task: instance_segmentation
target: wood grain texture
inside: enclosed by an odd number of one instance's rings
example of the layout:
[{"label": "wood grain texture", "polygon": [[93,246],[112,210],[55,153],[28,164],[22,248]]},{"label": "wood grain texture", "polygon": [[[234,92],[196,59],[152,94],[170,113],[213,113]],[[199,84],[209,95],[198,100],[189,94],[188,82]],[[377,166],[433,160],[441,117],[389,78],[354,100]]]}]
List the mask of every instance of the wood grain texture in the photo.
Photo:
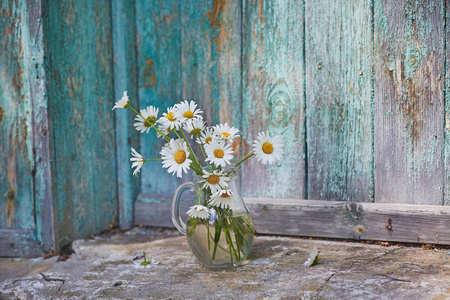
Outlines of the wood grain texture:
[{"label": "wood grain texture", "polygon": [[[138,87],[139,107],[144,108],[150,105],[158,107],[160,116],[167,111],[166,108],[173,105],[181,100],[181,44],[180,11],[179,1],[172,0],[168,1],[158,0],[147,1],[136,0],[136,21],[138,76]],[[149,162],[144,165],[141,171],[141,193],[164,194],[174,192],[181,181],[167,172],[167,168],[163,170],[161,162]],[[161,139],[157,139],[153,129],[147,134],[141,135],[139,152],[147,159],[160,158],[160,152],[164,143]]]},{"label": "wood grain texture", "polygon": [[373,159],[373,129],[371,97],[372,80],[372,20],[371,1],[367,0],[337,1],[326,0],[322,1],[306,1],[306,87],[307,133],[308,199],[355,201],[370,202],[374,200]]},{"label": "wood grain texture", "polygon": [[284,141],[285,160],[275,165],[266,167],[253,159],[243,165],[243,191],[245,196],[266,197],[304,198],[306,194],[305,187],[305,128],[304,124],[305,116],[304,106],[305,102],[304,91],[304,9],[302,1],[248,1],[243,2],[243,50],[242,79],[243,83],[242,100],[242,116],[241,129],[243,133],[242,143],[243,155],[251,151],[253,142],[260,131],[269,131],[272,136],[281,135]]},{"label": "wood grain texture", "polygon": [[33,230],[10,230],[0,229],[0,257],[36,257],[45,255],[41,249],[36,241],[36,232]]},{"label": "wood grain texture", "polygon": [[443,145],[444,101],[443,97],[444,65],[445,56],[444,49],[445,26],[444,1],[376,1],[374,9],[374,47],[375,57],[374,82],[375,104],[375,162],[376,166],[375,185],[376,202],[396,203],[394,202],[443,205],[443,189],[444,163],[442,155]]},{"label": "wood grain texture", "polygon": [[[450,219],[450,208],[444,206],[375,203],[290,199],[283,199],[245,198],[244,200],[251,212],[257,233],[266,234],[274,234],[294,236],[321,237],[362,240],[374,240],[383,241],[442,244],[450,245],[450,230],[448,226]],[[136,202],[135,219],[142,225],[173,227],[170,217],[170,204],[161,205],[153,202],[146,201],[145,197],[151,197],[151,195],[142,195],[141,199]],[[147,215],[154,214],[156,219],[150,220]],[[388,222],[390,218],[390,231],[387,227]]]},{"label": "wood grain texture", "polygon": [[111,109],[114,104],[113,67],[111,13],[109,2],[99,1],[49,1],[46,13],[48,17],[48,26],[44,35],[48,37],[46,47],[48,60],[49,112],[51,117],[52,149],[52,171],[55,181],[58,212],[58,227],[60,231],[60,238],[57,246],[61,246],[73,239],[85,237],[109,228],[115,223],[117,216],[117,187],[114,124]]},{"label": "wood grain texture", "polygon": [[[234,127],[239,127],[241,114],[240,108],[241,102],[241,1],[214,0],[190,0],[181,2],[181,23],[182,55],[181,59],[182,81],[182,99],[193,99],[198,102],[204,113],[204,117],[209,126],[225,122]],[[235,148],[239,151],[239,145]]]},{"label": "wood grain texture", "polygon": [[[111,4],[112,14],[113,45],[114,59],[114,99],[120,100],[124,91],[127,91],[130,98],[135,101],[137,100],[137,80],[136,49],[135,7],[133,1],[112,0]],[[131,155],[129,150],[132,147],[139,149],[139,145],[138,132],[134,129],[133,124],[134,115],[129,110],[125,111],[116,108],[115,113],[115,122],[116,146],[118,203],[119,225],[122,230],[130,229],[133,225],[133,216],[134,203],[139,187],[139,180],[132,176],[132,171],[129,159]]]},{"label": "wood grain texture", "polygon": [[29,29],[29,35],[28,50],[30,54],[28,58],[28,71],[30,90],[30,99],[32,107],[32,141],[33,149],[34,169],[32,173],[33,177],[35,218],[36,224],[36,239],[42,251],[49,252],[52,248],[55,249],[59,234],[57,216],[55,207],[56,203],[56,198],[53,193],[53,177],[51,171],[51,136],[49,129],[48,101],[46,84],[47,80],[47,74],[44,61],[44,45],[43,14],[44,10],[41,1],[27,1],[27,5]]},{"label": "wood grain texture", "polygon": [[25,2],[11,1],[0,1],[0,143],[0,229],[21,229],[26,230],[35,229],[33,198],[33,182],[31,174],[34,166],[31,140],[32,130],[32,114],[28,73],[29,68],[30,50],[27,44],[31,43],[29,33],[28,17]]},{"label": "wood grain texture", "polygon": [[445,47],[446,52],[445,55],[445,84],[444,93],[445,97],[444,130],[444,201],[443,205],[450,206],[450,4],[447,0],[446,6]]}]

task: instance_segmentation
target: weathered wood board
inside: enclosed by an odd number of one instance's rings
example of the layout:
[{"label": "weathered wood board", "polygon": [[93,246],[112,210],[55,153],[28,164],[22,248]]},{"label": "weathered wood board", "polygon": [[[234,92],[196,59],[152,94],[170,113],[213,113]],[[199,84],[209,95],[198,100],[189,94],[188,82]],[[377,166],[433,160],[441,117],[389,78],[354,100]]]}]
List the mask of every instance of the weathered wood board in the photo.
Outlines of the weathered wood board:
[{"label": "weathered wood board", "polygon": [[0,8],[0,130],[0,229],[20,229],[24,230],[35,229],[33,198],[33,179],[31,174],[34,167],[31,134],[32,136],[32,108],[30,99],[29,74],[31,60],[29,46],[30,40],[26,5],[20,1],[0,1]]},{"label": "weathered wood board", "polygon": [[327,0],[323,1],[306,1],[306,32],[305,36],[306,58],[306,94],[307,152],[308,199],[374,202],[373,158],[372,77],[372,53],[373,49],[372,32],[372,18],[371,1],[342,1]]},{"label": "weathered wood board", "polygon": [[[149,1],[139,0],[135,2],[136,8],[136,33],[137,39],[136,43],[138,74],[138,99],[140,108],[146,108],[149,104],[159,108],[159,116],[168,111],[165,109],[173,105],[181,100],[181,40],[180,17],[180,7],[179,2],[174,0],[166,1],[155,0]],[[175,191],[181,181],[167,172],[167,169],[163,169],[160,161],[146,163],[141,170],[141,193],[165,194],[169,191]],[[157,140],[156,133],[152,130],[147,134],[141,134],[140,147],[135,149],[147,159],[160,158],[159,152],[164,144],[162,139]],[[132,105],[136,103],[136,99],[132,99]]]},{"label": "weathered wood board", "polygon": [[375,130],[375,188],[376,202],[395,203],[411,203],[443,205],[443,183],[444,171],[443,148],[444,100],[443,93],[445,52],[445,30],[444,1],[375,1],[374,6],[374,76]]},{"label": "weathered wood board", "polygon": [[[136,104],[137,96],[137,74],[136,49],[136,34],[135,11],[134,3],[130,1],[112,0],[111,4],[112,14],[112,30],[114,61],[114,99],[119,100],[122,96],[124,91],[128,91],[128,95]],[[133,214],[134,204],[138,191],[140,182],[138,178],[132,176],[132,172],[130,160],[131,146],[139,150],[139,136],[137,131],[133,128],[134,116],[129,110],[125,111],[116,108],[115,115],[116,149],[117,171],[118,203],[119,225],[122,230],[130,229],[133,225]]]},{"label": "weathered wood board", "polygon": [[57,202],[58,226],[60,232],[59,247],[73,239],[87,236],[110,228],[117,221],[117,182],[115,148],[114,119],[111,109],[114,104],[113,68],[111,10],[109,4],[105,6],[103,2],[85,1],[61,1],[48,1],[45,13],[47,24],[44,28],[44,35],[48,37],[46,41],[48,71],[48,109],[51,117],[52,151],[52,174],[55,181],[55,195]]},{"label": "weathered wood board", "polygon": [[445,9],[446,13],[445,20],[446,20],[445,33],[445,51],[446,49],[445,58],[445,80],[444,93],[445,97],[444,101],[445,105],[444,120],[444,201],[443,205],[450,206],[450,47],[449,49],[450,41],[450,4],[447,0]]},{"label": "weathered wood board", "polygon": [[242,150],[244,155],[251,151],[253,142],[261,131],[269,131],[271,135],[281,135],[284,141],[284,160],[280,163],[267,167],[262,165],[255,159],[245,163],[242,169],[243,177],[244,195],[254,197],[269,197],[302,198],[306,197],[305,172],[305,97],[304,26],[304,7],[302,1],[248,1],[243,2],[243,24],[242,37],[243,41],[242,70],[242,114],[241,129],[243,133],[242,144]]}]

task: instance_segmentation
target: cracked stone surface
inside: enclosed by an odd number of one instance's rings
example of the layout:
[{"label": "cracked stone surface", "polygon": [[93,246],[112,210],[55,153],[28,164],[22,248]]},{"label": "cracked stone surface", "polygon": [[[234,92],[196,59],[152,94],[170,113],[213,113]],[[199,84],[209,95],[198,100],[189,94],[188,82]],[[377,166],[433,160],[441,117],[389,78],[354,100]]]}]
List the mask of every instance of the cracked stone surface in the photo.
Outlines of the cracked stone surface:
[{"label": "cracked stone surface", "polygon": [[[429,299],[450,299],[450,256],[447,250],[424,250],[416,248],[394,246],[386,247],[365,244],[277,237],[257,236],[247,262],[239,268],[213,271],[202,267],[191,253],[184,236],[180,236],[177,232],[166,230],[162,232],[149,229],[136,228],[129,232],[100,236],[90,240],[78,240],[73,243],[76,254],[66,261],[57,261],[57,257],[46,259],[0,259],[0,299],[226,299]],[[317,247],[320,252],[319,260],[323,263],[306,269],[303,265],[313,247]],[[142,251],[146,252],[148,260],[153,259],[160,263],[154,266],[141,267]]]}]

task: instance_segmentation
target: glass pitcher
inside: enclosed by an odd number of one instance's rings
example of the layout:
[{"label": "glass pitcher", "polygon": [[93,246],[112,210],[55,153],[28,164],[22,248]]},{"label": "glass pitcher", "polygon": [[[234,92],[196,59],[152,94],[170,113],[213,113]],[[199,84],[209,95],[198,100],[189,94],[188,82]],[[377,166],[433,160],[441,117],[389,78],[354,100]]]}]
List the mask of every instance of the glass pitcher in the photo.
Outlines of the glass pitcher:
[{"label": "glass pitcher", "polygon": [[[209,188],[204,188],[206,180],[199,175],[193,174],[193,182],[184,183],[175,191],[172,203],[172,221],[176,228],[183,234],[187,236],[188,243],[192,251],[201,264],[208,268],[228,268],[240,266],[247,257],[253,244],[254,234],[254,227],[251,215],[245,203],[237,186],[237,177],[236,172],[232,172],[226,189],[233,199],[230,199],[229,206],[223,207],[213,206],[211,199],[213,196]],[[193,191],[194,193],[192,201],[193,205],[201,204],[209,209],[209,218],[201,219],[203,218],[188,217],[186,226],[180,215],[180,201],[183,193],[187,191]]]}]

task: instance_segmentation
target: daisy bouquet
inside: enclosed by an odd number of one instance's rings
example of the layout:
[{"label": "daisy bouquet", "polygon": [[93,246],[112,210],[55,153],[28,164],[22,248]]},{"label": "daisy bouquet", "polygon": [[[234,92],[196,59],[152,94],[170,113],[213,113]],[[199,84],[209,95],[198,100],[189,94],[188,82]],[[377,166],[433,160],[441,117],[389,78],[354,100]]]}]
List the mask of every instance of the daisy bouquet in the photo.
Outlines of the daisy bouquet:
[{"label": "daisy bouquet", "polygon": [[[217,259],[218,251],[226,254],[231,264],[242,261],[242,257],[247,255],[253,239],[253,225],[250,217],[236,217],[236,213],[239,209],[237,202],[242,199],[236,192],[233,181],[240,165],[245,161],[254,156],[263,164],[272,164],[281,159],[283,152],[283,143],[280,136],[272,136],[267,132],[260,132],[253,144],[253,150],[237,160],[233,151],[233,141],[239,137],[239,130],[226,123],[208,127],[202,116],[203,112],[199,109],[194,101],[183,101],[169,108],[159,117],[159,108],[149,106],[139,111],[132,107],[126,91],[121,99],[115,103],[113,109],[120,108],[124,109],[129,108],[136,114],[134,126],[136,130],[142,133],[148,133],[153,129],[157,136],[166,142],[160,152],[160,157],[147,159],[133,148],[131,148],[133,175],[137,175],[145,163],[152,161],[162,161],[162,166],[168,172],[181,178],[185,174],[192,169],[194,180],[197,184],[194,199],[195,204],[187,211],[188,221],[186,229],[188,238],[195,235],[197,227],[204,225],[203,240],[207,239],[207,256],[211,263]],[[190,244],[192,249],[199,247]],[[214,228],[210,228],[210,224],[214,224]]]}]

